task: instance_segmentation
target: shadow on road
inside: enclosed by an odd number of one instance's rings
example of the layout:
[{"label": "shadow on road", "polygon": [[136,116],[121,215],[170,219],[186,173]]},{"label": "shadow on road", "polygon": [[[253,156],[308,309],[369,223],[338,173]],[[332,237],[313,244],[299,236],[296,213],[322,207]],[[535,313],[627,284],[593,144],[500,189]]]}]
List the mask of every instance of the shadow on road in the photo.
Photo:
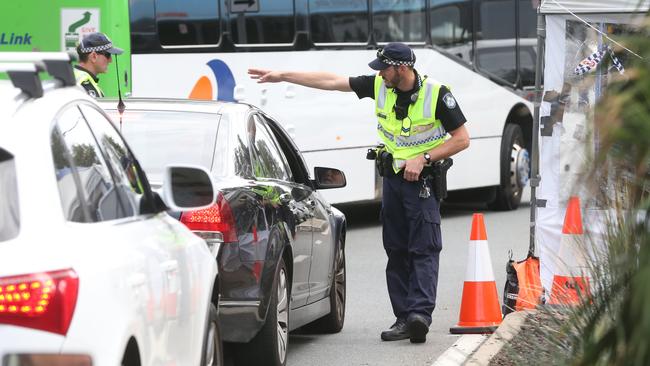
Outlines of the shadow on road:
[{"label": "shadow on road", "polygon": [[379,202],[375,203],[342,204],[334,205],[345,214],[348,228],[359,228],[375,226],[380,223],[380,212],[381,204]]}]

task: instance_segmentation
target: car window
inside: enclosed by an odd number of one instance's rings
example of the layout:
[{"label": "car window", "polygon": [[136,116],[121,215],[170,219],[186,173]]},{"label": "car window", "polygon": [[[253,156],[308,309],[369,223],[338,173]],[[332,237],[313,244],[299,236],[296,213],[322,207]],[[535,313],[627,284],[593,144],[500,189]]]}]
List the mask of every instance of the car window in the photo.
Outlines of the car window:
[{"label": "car window", "polygon": [[[253,170],[251,158],[251,154],[249,148],[251,144],[249,134],[248,124],[244,123],[235,123],[233,116],[225,115],[221,118],[225,118],[224,123],[230,126],[233,130],[232,156],[235,174],[236,175],[246,179],[253,178]],[[250,119],[248,123],[253,123]],[[223,136],[221,132],[218,135]],[[230,120],[230,124],[226,122]]]},{"label": "car window", "polygon": [[[212,172],[219,177],[227,176],[229,171],[229,165],[231,158],[229,143],[230,124],[226,122],[224,117],[221,118],[225,121],[219,123],[217,138],[215,145],[214,156],[212,167]],[[235,164],[236,169],[240,167]],[[246,152],[246,149],[242,150]]]},{"label": "car window", "polygon": [[19,233],[20,223],[18,195],[14,157],[4,149],[0,148],[0,242],[9,240],[16,237]]},{"label": "car window", "polygon": [[250,139],[253,143],[251,144],[253,164],[253,170],[256,177],[261,178],[269,178],[288,181],[291,178],[287,168],[286,160],[282,154],[278,149],[274,138],[268,130],[263,119],[260,115],[254,115],[248,126]]},{"label": "car window", "polygon": [[[146,111],[127,108],[122,118],[121,133],[127,141],[145,171],[150,182],[157,184],[162,183],[165,166],[172,164],[183,164],[198,165],[210,170],[213,164],[216,137],[220,121],[219,115],[214,113],[183,112],[169,111]],[[120,120],[115,110],[107,113],[116,121]]]},{"label": "car window", "polygon": [[311,185],[309,173],[307,169],[307,166],[303,158],[294,142],[280,124],[274,121],[269,121],[268,117],[264,116],[267,121],[266,126],[271,130],[280,150],[282,153],[288,164],[289,170],[291,174],[291,180],[298,183],[301,183],[308,186]]},{"label": "car window", "polygon": [[[78,222],[96,222],[121,218],[128,216],[133,212],[115,189],[113,180],[99,148],[86,122],[77,106],[71,106],[60,113],[55,121],[55,128],[59,133],[53,133],[52,149],[55,163],[61,154],[56,150],[61,144],[63,148],[63,156],[67,161],[62,170],[55,166],[62,207],[68,220]],[[80,201],[88,207],[81,217],[78,207]],[[75,198],[71,197],[74,193],[80,196]],[[71,170],[71,174],[66,174],[66,169]]]},{"label": "car window", "polygon": [[57,184],[62,207],[65,218],[69,221],[76,222],[91,222],[89,211],[84,199],[84,194],[81,188],[81,183],[75,167],[72,163],[71,155],[66,147],[62,136],[58,127],[53,127],[51,134],[51,147]]},{"label": "car window", "polygon": [[128,216],[133,216],[138,214],[139,203],[143,196],[144,192],[144,174],[139,170],[134,157],[124,141],[110,121],[102,114],[94,108],[83,104],[81,107],[82,112],[93,132],[96,140],[101,148],[103,155],[113,174],[113,178],[115,182],[115,189],[118,195],[126,205],[124,214]]}]

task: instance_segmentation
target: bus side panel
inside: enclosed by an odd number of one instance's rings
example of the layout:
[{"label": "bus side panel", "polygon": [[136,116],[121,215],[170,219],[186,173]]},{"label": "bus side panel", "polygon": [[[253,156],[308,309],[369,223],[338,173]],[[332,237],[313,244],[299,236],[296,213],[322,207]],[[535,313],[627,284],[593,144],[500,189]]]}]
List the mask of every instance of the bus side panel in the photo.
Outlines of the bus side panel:
[{"label": "bus side panel", "polygon": [[303,153],[306,162],[312,170],[309,174],[313,175],[313,167],[317,166],[338,168],[343,171],[346,177],[347,184],[345,188],[325,190],[321,192],[326,199],[331,203],[370,201],[374,200],[378,198],[375,183],[376,169],[373,161],[365,159],[367,148],[360,148],[356,149],[336,150]]},{"label": "bus side panel", "polygon": [[[324,59],[314,57],[313,52],[290,52],[258,53],[240,53],[156,54],[134,55],[133,60],[134,79],[133,86],[133,95],[139,97],[164,97],[187,98],[196,90],[203,89],[202,95],[216,100],[221,93],[220,89],[235,85],[232,95],[238,100],[256,105],[282,124],[302,152],[312,175],[314,166],[323,166],[341,169],[346,174],[348,186],[342,189],[323,190],[323,195],[330,203],[372,200],[376,199],[375,178],[372,162],[365,160],[367,149],[377,144],[379,140],[376,130],[376,119],[373,112],[373,102],[370,98],[359,101],[354,93],[326,92],[287,83],[267,84],[258,84],[247,75],[247,68],[252,67],[275,69],[325,69]],[[345,67],[333,70],[342,75],[361,75],[367,67],[356,60],[365,59],[365,50],[331,54],[344,60]]]},{"label": "bus side panel", "polygon": [[[106,33],[115,45],[125,50],[124,54],[119,56],[119,65],[122,82],[123,93],[130,91],[130,80],[128,85],[124,86],[124,74],[128,73],[130,78],[130,42],[128,8],[128,0],[22,0],[18,1],[7,0],[0,2],[0,51],[27,52],[37,51],[50,52],[65,51],[66,33],[72,44],[78,43],[79,35],[85,32],[100,31]],[[116,63],[114,59],[106,74],[100,75],[100,85],[107,96],[117,96],[116,79]],[[66,24],[62,24],[63,10],[75,10],[78,16],[73,17],[67,16]],[[88,15],[84,14],[87,9]],[[95,19],[98,14],[99,19]]]},{"label": "bus side panel", "polygon": [[59,9],[62,3],[79,3],[83,1],[59,1],[24,0],[20,1],[2,1],[0,7],[0,51],[15,52],[48,51],[61,51],[61,46],[61,22]]},{"label": "bus side panel", "polygon": [[[374,50],[320,50],[313,51],[159,54],[134,55],[133,60],[134,77],[133,94],[140,97],[173,97],[186,98],[198,90],[203,90],[199,95],[215,100],[222,95],[259,106],[282,124],[302,151],[311,171],[317,165],[338,168],[346,172],[348,187],[335,190],[324,190],[323,195],[332,202],[352,202],[376,198],[375,174],[371,162],[364,161],[367,148],[375,145],[379,140],[376,130],[373,99],[359,100],[354,93],[328,92],[286,83],[258,84],[246,74],[249,67],[282,70],[323,70],[346,76],[354,76],[374,73],[366,64],[376,56]],[[500,144],[505,122],[512,107],[523,100],[518,96],[473,71],[430,49],[416,49],[417,59],[416,69],[421,73],[450,87],[468,121],[467,126],[471,139],[470,148],[454,157],[455,163],[449,174],[449,189],[460,189],[500,185]],[[219,88],[231,88],[230,93],[221,93]]]},{"label": "bus side panel", "polygon": [[497,185],[500,180],[500,166],[499,162],[501,137],[490,138],[472,139],[469,148],[453,156],[453,165],[448,174],[448,190],[453,190],[475,188]]}]

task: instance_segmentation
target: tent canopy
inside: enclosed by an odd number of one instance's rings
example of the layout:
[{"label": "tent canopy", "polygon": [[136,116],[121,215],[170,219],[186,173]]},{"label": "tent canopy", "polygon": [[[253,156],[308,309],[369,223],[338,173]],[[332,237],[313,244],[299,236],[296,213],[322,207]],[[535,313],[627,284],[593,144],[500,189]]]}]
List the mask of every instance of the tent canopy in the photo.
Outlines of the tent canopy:
[{"label": "tent canopy", "polygon": [[542,0],[540,11],[543,14],[568,14],[569,12],[578,13],[632,13],[647,12],[650,7],[650,0],[603,0],[599,1],[595,0]]}]

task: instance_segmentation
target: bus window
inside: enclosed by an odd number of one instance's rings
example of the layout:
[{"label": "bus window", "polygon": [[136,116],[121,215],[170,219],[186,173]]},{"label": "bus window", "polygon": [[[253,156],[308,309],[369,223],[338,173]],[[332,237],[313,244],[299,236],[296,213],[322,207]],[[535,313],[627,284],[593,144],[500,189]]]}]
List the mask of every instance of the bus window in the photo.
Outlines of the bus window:
[{"label": "bus window", "polygon": [[309,0],[311,36],[314,43],[367,43],[369,36],[369,23],[368,4],[367,0]]},{"label": "bus window", "polygon": [[158,29],[158,33],[161,45],[166,46],[214,45],[218,44],[220,35],[219,18],[219,10],[217,1],[195,0],[186,0],[182,1],[174,0],[156,0],[156,20]]},{"label": "bus window", "polygon": [[295,32],[294,7],[293,0],[274,0],[272,1],[259,2],[259,7],[258,11],[239,11],[231,10],[229,14],[229,28],[232,40],[236,44],[289,44],[293,43]]},{"label": "bus window", "polygon": [[159,44],[156,33],[155,17],[154,0],[131,0],[129,3],[129,10],[131,38],[131,49],[132,53],[146,52],[150,50],[159,48]]},{"label": "bus window", "polygon": [[515,0],[485,0],[480,2],[480,26],[479,24],[480,34],[477,38],[476,49],[476,63],[479,68],[504,80],[513,85],[517,82],[516,53],[516,24],[515,26],[516,15]]},{"label": "bus window", "polygon": [[518,19],[519,17],[519,38],[536,38],[537,13],[537,0],[519,0]]},{"label": "bus window", "polygon": [[373,2],[373,33],[376,42],[398,42],[416,43],[425,42],[425,4],[424,0],[377,0]]},{"label": "bus window", "polygon": [[449,0],[430,0],[430,32],[433,44],[446,49],[450,53],[455,55],[466,62],[471,62],[472,56],[473,27],[472,23],[472,4],[471,0],[459,0],[450,2]]},{"label": "bus window", "polygon": [[519,62],[519,71],[521,87],[533,87],[535,83],[536,42],[536,32],[537,16],[536,12],[537,4],[537,0],[519,0],[518,19],[519,17],[519,48],[518,52]]},{"label": "bus window", "polygon": [[131,34],[137,34],[144,33],[146,34],[155,33],[156,30],[154,21],[155,13],[154,4],[153,0],[131,0],[129,3],[129,10],[131,30]]}]

